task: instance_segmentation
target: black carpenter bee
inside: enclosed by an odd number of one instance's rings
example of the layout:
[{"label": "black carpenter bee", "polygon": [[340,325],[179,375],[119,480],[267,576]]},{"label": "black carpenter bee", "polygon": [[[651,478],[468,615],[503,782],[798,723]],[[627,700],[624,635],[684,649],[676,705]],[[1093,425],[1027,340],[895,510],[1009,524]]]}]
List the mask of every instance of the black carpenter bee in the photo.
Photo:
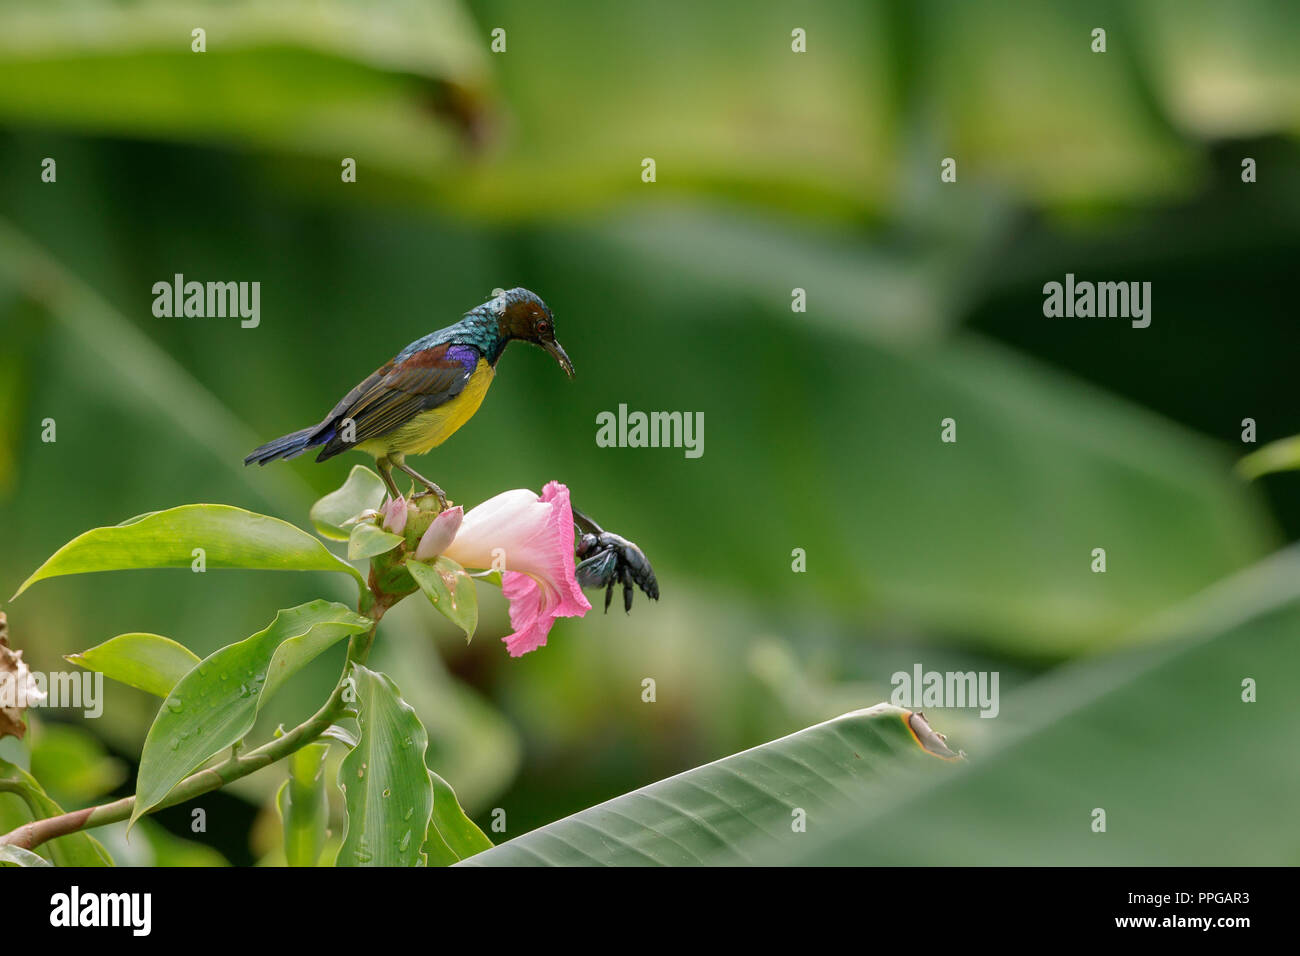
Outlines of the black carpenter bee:
[{"label": "black carpenter bee", "polygon": [[579,561],[576,567],[576,576],[581,587],[606,588],[605,611],[609,609],[615,584],[622,581],[625,611],[630,612],[634,591],[633,584],[639,586],[651,599],[659,600],[659,588],[652,568],[643,551],[635,544],[616,534],[605,531],[591,519],[574,508],[573,512],[575,527],[580,533],[575,541],[575,554]]}]

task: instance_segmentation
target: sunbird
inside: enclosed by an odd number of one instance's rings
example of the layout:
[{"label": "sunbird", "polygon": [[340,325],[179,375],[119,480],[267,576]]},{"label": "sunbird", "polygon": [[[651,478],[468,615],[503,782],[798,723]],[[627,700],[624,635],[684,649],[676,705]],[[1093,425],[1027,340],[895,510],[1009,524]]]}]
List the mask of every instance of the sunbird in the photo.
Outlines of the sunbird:
[{"label": "sunbird", "polygon": [[514,339],[530,342],[548,351],[571,379],[574,374],[573,362],[555,338],[554,315],[539,296],[524,288],[513,288],[469,311],[457,323],[417,339],[345,395],[321,422],[266,443],[245,458],[246,465],[296,457],[311,447],[322,446],[315,460],[319,463],[354,447],[373,456],[384,481],[394,500],[401,497],[391,474],[395,466],[435,494],[444,509],[448,505],[442,488],[419,474],[404,461],[407,454],[420,455],[441,444],[476,413],[495,375],[495,368],[507,344]]}]

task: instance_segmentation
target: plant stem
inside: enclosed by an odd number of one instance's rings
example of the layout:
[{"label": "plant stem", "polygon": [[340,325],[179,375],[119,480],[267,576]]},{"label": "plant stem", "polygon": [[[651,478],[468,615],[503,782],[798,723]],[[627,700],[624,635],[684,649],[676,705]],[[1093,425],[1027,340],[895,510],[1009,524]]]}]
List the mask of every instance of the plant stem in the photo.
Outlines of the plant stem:
[{"label": "plant stem", "polygon": [[[151,813],[189,800],[246,776],[286,757],[317,739],[346,709],[345,693],[348,687],[348,675],[353,663],[365,663],[379,622],[390,605],[387,595],[372,595],[365,590],[358,609],[372,620],[369,631],[353,636],[349,643],[347,659],[338,683],[327,701],[315,714],[283,735],[241,755],[234,753],[223,763],[196,772],[185,778],[161,801],[147,812]],[[32,850],[49,840],[72,833],[125,820],[131,816],[136,798],[131,796],[113,802],[30,822],[0,836],[0,845],[10,845]]]}]

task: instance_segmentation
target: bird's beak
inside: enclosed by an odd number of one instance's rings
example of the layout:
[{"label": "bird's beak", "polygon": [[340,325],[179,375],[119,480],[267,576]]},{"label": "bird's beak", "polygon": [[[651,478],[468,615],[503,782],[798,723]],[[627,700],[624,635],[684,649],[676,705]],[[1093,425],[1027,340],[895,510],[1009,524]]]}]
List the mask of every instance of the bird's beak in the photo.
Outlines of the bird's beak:
[{"label": "bird's beak", "polygon": [[573,378],[575,373],[572,362],[567,354],[560,344],[553,339],[542,341],[540,344],[557,362],[566,373],[569,378]]}]

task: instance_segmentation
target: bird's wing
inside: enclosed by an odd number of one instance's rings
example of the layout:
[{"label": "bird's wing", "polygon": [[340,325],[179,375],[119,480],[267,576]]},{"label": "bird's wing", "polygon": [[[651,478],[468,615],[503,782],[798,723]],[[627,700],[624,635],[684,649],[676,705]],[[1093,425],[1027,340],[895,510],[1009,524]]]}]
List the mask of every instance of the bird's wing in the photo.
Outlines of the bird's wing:
[{"label": "bird's wing", "polygon": [[[396,359],[376,371],[341,400],[322,424],[322,430],[333,429],[334,433],[325,444],[317,460],[324,460],[349,448],[385,434],[422,412],[435,408],[462,392],[477,366],[480,354],[471,346],[443,344],[415,352],[400,362]],[[351,441],[343,441],[342,426],[344,419],[351,419],[355,428]]]}]

